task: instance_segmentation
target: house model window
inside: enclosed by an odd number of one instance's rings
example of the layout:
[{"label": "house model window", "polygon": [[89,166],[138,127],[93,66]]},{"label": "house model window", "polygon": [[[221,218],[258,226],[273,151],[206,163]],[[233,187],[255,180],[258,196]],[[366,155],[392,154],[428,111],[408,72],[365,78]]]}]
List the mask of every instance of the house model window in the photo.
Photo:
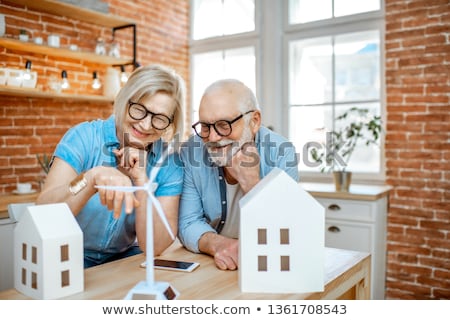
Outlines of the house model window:
[{"label": "house model window", "polygon": [[[279,245],[290,245],[289,234],[289,228],[279,228]],[[268,245],[267,236],[267,228],[257,228],[257,245]],[[258,271],[261,272],[268,271],[268,257],[265,255],[257,255],[258,263]],[[280,256],[280,271],[290,271],[290,256],[282,255],[284,256]]]},{"label": "house model window", "polygon": [[66,243],[65,245],[61,245],[60,249],[61,255],[61,262],[68,261],[69,259],[69,247]]}]

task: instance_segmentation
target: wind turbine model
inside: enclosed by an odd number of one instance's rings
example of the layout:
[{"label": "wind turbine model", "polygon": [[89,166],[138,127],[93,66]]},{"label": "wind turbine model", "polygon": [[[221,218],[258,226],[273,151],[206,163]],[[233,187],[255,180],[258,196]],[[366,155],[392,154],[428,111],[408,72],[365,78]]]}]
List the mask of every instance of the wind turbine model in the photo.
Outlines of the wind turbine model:
[{"label": "wind turbine model", "polygon": [[172,239],[174,240],[175,238],[161,205],[154,195],[154,192],[157,187],[157,183],[153,183],[158,171],[164,160],[169,155],[170,145],[166,153],[161,156],[150,173],[150,177],[148,182],[142,186],[129,187],[113,186],[95,186],[101,189],[129,192],[133,192],[138,190],[142,190],[146,191],[148,195],[147,200],[146,247],[146,280],[138,283],[135,287],[130,290],[124,299],[129,300],[175,300],[179,295],[178,291],[172,287],[168,282],[155,282],[154,277],[154,259],[153,236],[153,222],[152,205],[154,205],[158,214]]}]

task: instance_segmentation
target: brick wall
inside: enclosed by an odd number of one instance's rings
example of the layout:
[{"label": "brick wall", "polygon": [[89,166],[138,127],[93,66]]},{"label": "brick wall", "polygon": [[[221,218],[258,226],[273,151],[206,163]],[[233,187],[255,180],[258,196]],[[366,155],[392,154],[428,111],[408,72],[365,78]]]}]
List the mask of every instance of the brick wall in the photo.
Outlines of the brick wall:
[{"label": "brick wall", "polygon": [[[72,126],[83,121],[108,117],[112,111],[112,104],[105,102],[91,102],[69,101],[59,99],[25,98],[4,96],[0,96],[0,194],[9,193],[14,190],[17,182],[32,182],[34,189],[38,187],[41,171],[36,158],[36,154],[51,154],[63,134]],[[137,61],[142,65],[153,63],[162,63],[173,67],[187,80],[189,75],[188,56],[188,1],[182,0],[167,1],[159,0],[146,1],[108,0],[110,13],[136,21],[137,25]],[[10,1],[0,0],[0,13],[6,16],[6,36],[17,38],[20,30],[25,28],[32,39],[39,36],[46,40],[50,32],[61,35],[61,46],[66,47],[71,44],[75,44],[83,51],[94,51],[97,37],[103,37],[107,43],[112,39],[112,31],[108,28],[104,28],[74,19],[70,19],[27,9]],[[37,87],[41,90],[48,91],[48,80],[53,77],[59,80],[62,69],[67,70],[71,88],[66,92],[77,94],[99,94],[91,89],[92,72],[97,70],[101,79],[106,71],[106,66],[72,59],[55,57],[6,49],[0,46],[0,65],[17,68],[24,68],[26,60],[32,60],[32,70],[38,72],[38,82]],[[116,36],[120,45],[122,57],[132,57],[132,39],[130,30],[118,30]],[[130,65],[126,71],[132,71]]]},{"label": "brick wall", "polygon": [[388,217],[388,253],[386,297],[392,299],[450,299],[450,132],[450,6],[448,0],[385,0],[386,8],[386,65],[387,111],[386,155],[387,163],[387,183],[393,186]]}]

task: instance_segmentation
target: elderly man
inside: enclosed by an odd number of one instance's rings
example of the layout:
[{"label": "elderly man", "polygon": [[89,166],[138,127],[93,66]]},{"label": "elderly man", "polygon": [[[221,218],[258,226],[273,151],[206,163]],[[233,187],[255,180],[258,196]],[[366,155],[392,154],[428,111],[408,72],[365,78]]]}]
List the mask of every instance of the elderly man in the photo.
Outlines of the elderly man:
[{"label": "elderly man", "polygon": [[294,180],[298,181],[298,169],[294,146],[283,137],[261,126],[261,115],[255,96],[251,90],[238,80],[228,79],[215,82],[206,89],[200,103],[199,121],[192,126],[196,132],[182,148],[181,154],[185,169],[185,175],[179,213],[179,237],[184,246],[194,252],[213,255],[217,268],[233,270],[238,268],[239,209],[239,200],[276,166],[286,171]]}]

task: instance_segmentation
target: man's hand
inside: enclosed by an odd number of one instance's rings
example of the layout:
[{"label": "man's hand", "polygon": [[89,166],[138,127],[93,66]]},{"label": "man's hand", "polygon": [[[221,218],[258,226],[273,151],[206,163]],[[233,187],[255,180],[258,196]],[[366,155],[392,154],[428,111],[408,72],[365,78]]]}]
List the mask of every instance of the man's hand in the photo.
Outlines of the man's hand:
[{"label": "man's hand", "polygon": [[215,258],[214,260],[217,267],[222,270],[236,270],[238,267],[238,251],[239,243],[238,239],[228,238],[212,232],[207,233],[203,234],[199,241],[199,247],[200,251],[207,253]]},{"label": "man's hand", "polygon": [[244,194],[251,190],[260,180],[260,157],[257,148],[253,142],[249,142],[244,144],[240,150],[233,156],[232,161],[231,167],[225,167],[225,169],[233,178],[237,180]]}]

